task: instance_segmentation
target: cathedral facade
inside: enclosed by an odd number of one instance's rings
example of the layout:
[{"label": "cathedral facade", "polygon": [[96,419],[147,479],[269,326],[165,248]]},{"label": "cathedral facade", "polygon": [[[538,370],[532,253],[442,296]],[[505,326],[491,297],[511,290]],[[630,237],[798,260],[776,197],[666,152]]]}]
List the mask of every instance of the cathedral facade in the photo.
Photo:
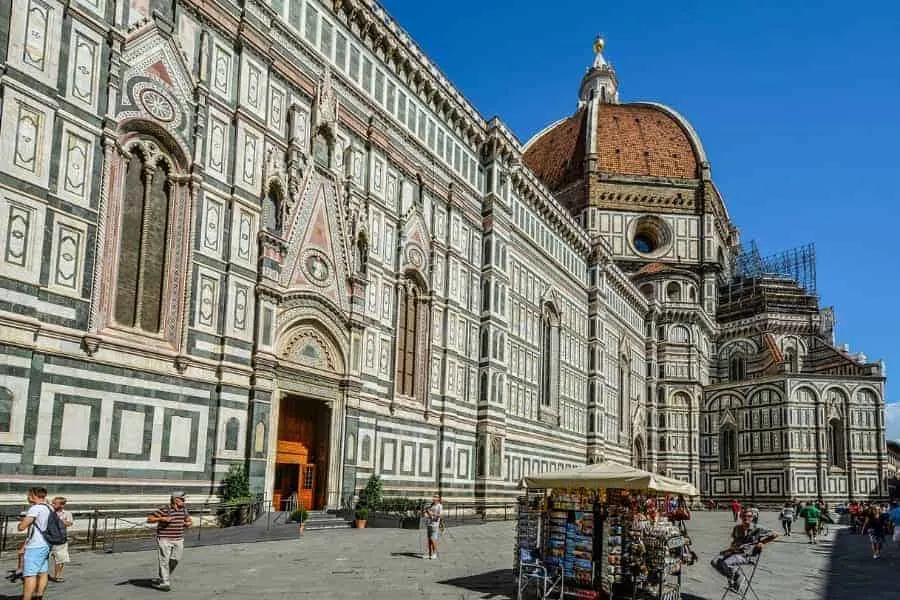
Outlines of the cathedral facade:
[{"label": "cathedral facade", "polygon": [[253,490],[278,505],[296,493],[307,508],[334,508],[346,503],[373,473],[382,476],[388,495],[426,496],[438,490],[451,502],[502,501],[517,495],[522,476],[602,460],[626,462],[693,481],[706,497],[845,499],[884,494],[883,368],[834,346],[832,311],[820,309],[810,281],[747,261],[697,135],[686,120],[665,105],[620,102],[617,76],[598,47],[579,91],[577,110],[522,145],[498,118],[484,119],[377,3],[304,0],[195,1],[14,0],[1,8],[0,155],[0,476],[10,503],[39,481],[81,503],[156,502],[176,483],[195,498],[213,496],[230,465],[246,465]]}]

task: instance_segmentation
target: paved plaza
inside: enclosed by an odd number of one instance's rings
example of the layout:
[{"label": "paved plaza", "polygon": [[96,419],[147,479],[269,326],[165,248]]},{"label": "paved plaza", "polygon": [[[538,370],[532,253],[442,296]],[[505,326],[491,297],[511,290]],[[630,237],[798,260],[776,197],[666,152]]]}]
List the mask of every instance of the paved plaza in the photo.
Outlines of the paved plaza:
[{"label": "paved plaza", "polygon": [[[99,554],[87,552],[74,554],[65,584],[50,584],[46,600],[138,600],[164,597],[200,599],[247,599],[272,600],[293,598],[390,600],[407,599],[515,599],[515,587],[510,567],[513,555],[513,521],[449,527],[442,543],[442,559],[435,561],[421,561],[421,534],[417,531],[390,529],[344,530],[308,533],[301,539],[187,548],[184,561],[174,576],[173,591],[167,595],[150,588],[150,578],[154,576],[155,553],[146,551]],[[882,560],[874,561],[867,550],[868,537],[850,535],[846,529],[836,528],[822,544],[809,546],[801,534],[781,539],[769,547],[757,577],[756,589],[761,599],[810,600],[876,600],[897,598],[900,549],[888,543]],[[709,567],[709,560],[725,545],[731,522],[730,513],[697,513],[691,524],[691,534],[700,562],[686,571],[684,600],[719,600],[722,579]],[[6,583],[0,584],[0,600],[18,598],[21,587]],[[764,513],[761,525],[776,528],[775,514]]]}]

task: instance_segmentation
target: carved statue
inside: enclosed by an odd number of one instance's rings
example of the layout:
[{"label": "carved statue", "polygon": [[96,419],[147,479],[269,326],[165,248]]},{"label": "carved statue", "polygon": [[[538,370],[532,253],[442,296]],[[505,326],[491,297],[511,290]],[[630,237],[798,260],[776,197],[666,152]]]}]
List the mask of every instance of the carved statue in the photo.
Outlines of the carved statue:
[{"label": "carved statue", "polygon": [[358,269],[361,274],[367,274],[368,249],[368,244],[365,235],[360,235],[357,243],[358,261]]}]

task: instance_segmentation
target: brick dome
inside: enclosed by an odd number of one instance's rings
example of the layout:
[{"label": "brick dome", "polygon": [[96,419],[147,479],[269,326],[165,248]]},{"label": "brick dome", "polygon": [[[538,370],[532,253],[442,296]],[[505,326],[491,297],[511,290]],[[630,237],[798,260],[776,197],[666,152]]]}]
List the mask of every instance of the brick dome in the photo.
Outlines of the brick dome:
[{"label": "brick dome", "polygon": [[[661,105],[637,103],[630,104],[596,103],[595,127],[597,170],[605,174],[684,179],[698,179],[700,166],[704,161],[699,142],[694,143],[695,135],[688,124],[677,113]],[[583,177],[584,160],[588,152],[587,124],[589,120],[588,106],[583,106],[574,115],[550,126],[535,136],[525,147],[523,162],[552,190],[558,190]]]}]

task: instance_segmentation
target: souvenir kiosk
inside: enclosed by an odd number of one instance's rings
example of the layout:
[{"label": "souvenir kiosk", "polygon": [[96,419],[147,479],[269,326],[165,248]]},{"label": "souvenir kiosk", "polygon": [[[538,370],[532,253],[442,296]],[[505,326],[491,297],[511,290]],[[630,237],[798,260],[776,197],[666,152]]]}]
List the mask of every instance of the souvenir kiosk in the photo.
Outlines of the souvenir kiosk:
[{"label": "souvenir kiosk", "polygon": [[533,475],[524,479],[526,494],[519,499],[514,567],[518,583],[517,598],[600,600],[633,600],[637,599],[680,600],[681,569],[695,560],[689,538],[666,516],[667,495],[697,496],[698,492],[691,484],[615,463],[600,463],[563,471]]}]

